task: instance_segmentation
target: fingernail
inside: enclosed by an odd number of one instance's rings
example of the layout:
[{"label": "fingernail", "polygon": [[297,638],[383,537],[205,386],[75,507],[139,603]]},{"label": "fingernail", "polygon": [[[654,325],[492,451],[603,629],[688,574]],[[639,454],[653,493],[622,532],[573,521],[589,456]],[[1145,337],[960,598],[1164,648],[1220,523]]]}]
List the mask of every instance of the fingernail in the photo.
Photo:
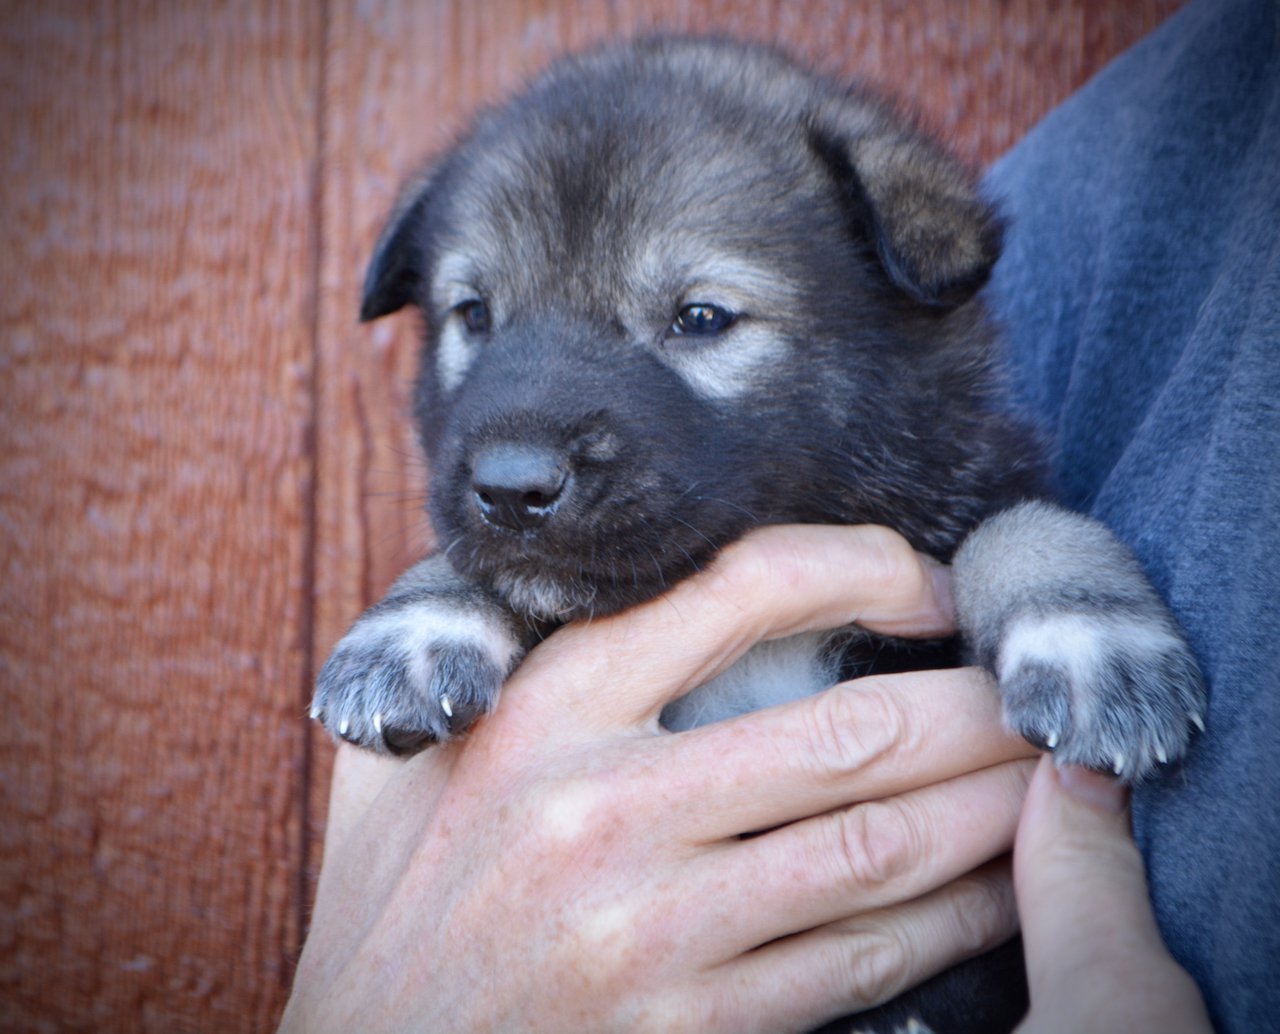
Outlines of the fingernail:
[{"label": "fingernail", "polygon": [[954,621],[955,615],[955,608],[952,590],[952,579],[950,569],[942,565],[930,564],[930,574],[937,604],[940,611],[948,620]]},{"label": "fingernail", "polygon": [[1084,803],[1110,814],[1120,814],[1127,807],[1128,789],[1116,779],[1098,772],[1077,765],[1065,765],[1057,768],[1057,774],[1060,784],[1071,796]]}]

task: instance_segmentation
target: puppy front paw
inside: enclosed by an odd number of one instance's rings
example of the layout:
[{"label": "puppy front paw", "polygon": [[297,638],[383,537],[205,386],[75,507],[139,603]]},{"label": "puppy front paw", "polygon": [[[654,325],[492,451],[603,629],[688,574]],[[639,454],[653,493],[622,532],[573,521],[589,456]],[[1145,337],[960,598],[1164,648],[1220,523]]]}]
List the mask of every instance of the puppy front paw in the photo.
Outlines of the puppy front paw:
[{"label": "puppy front paw", "polygon": [[381,753],[408,755],[465,732],[477,718],[494,708],[502,684],[518,657],[518,646],[505,629],[482,613],[459,611],[436,599],[395,604],[388,600],[365,613],[338,645],[320,672],[311,712],[335,737]]},{"label": "puppy front paw", "polygon": [[1067,610],[1027,614],[1012,619],[1000,643],[995,668],[1002,695],[1006,724],[1030,741],[1054,752],[1059,761],[1113,772],[1130,784],[1140,780],[1158,765],[1177,760],[1186,750],[1193,726],[1204,729],[1205,698],[1203,681],[1197,665],[1182,637],[1161,617],[1133,611]]}]

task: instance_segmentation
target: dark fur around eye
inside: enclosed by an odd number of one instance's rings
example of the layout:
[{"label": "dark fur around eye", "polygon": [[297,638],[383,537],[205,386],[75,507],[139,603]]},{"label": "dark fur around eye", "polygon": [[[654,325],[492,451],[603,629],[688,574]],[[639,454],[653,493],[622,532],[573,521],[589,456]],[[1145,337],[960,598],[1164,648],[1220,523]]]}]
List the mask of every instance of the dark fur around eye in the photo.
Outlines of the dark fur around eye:
[{"label": "dark fur around eye", "polygon": [[721,333],[736,321],[736,314],[717,306],[703,303],[692,303],[684,306],[678,314],[671,327],[672,333],[679,335],[711,336]]}]

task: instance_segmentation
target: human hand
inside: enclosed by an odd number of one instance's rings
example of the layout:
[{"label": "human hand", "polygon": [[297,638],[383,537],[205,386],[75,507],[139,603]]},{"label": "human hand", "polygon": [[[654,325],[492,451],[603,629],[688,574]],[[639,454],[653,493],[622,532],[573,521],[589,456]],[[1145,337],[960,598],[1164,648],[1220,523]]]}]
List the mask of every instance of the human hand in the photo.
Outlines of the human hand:
[{"label": "human hand", "polygon": [[510,680],[500,706],[464,739],[400,763],[341,747],[335,771],[324,862],[311,929],[281,1030],[660,1030],[735,1031],[801,1029],[874,1004],[1012,935],[1016,922],[1007,867],[988,862],[1009,849],[1031,767],[1028,744],[1003,730],[995,687],[974,669],[867,678],[792,704],[679,734],[661,732],[656,718],[664,704],[721,670],[758,639],[855,622],[895,634],[939,635],[951,629],[946,575],[884,528],[766,528],[726,551],[712,567],[656,601],[614,617],[561,629],[531,653]]},{"label": "human hand", "polygon": [[1165,950],[1149,902],[1142,859],[1130,834],[1125,787],[1106,776],[1079,768],[1058,768],[1048,756],[1040,762],[1030,788],[1017,836],[1014,865],[1031,997],[1031,1013],[1018,1030],[1019,1034],[1084,1034],[1119,1031],[1158,1031],[1162,1034],[1211,1034],[1212,1030],[1198,987]]}]

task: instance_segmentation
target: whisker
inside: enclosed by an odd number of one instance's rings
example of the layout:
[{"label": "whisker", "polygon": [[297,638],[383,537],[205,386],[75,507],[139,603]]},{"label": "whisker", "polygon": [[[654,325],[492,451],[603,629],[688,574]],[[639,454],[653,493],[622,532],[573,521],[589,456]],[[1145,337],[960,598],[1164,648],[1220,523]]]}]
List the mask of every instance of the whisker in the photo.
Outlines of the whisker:
[{"label": "whisker", "polygon": [[[716,544],[712,539],[691,523],[677,516],[673,515],[673,519],[691,531],[714,549],[718,548]],[[685,552],[686,557],[692,562],[692,557],[680,547],[682,552]],[[700,569],[696,563],[694,567]]]},{"label": "whisker", "polygon": [[664,592],[668,586],[666,577],[658,558],[650,548],[646,547],[646,552],[657,573],[659,587]]},{"label": "whisker", "polygon": [[737,511],[743,514],[754,523],[759,523],[759,518],[754,512],[739,504],[720,497],[710,496],[703,496],[698,498],[700,502],[723,506]]}]

